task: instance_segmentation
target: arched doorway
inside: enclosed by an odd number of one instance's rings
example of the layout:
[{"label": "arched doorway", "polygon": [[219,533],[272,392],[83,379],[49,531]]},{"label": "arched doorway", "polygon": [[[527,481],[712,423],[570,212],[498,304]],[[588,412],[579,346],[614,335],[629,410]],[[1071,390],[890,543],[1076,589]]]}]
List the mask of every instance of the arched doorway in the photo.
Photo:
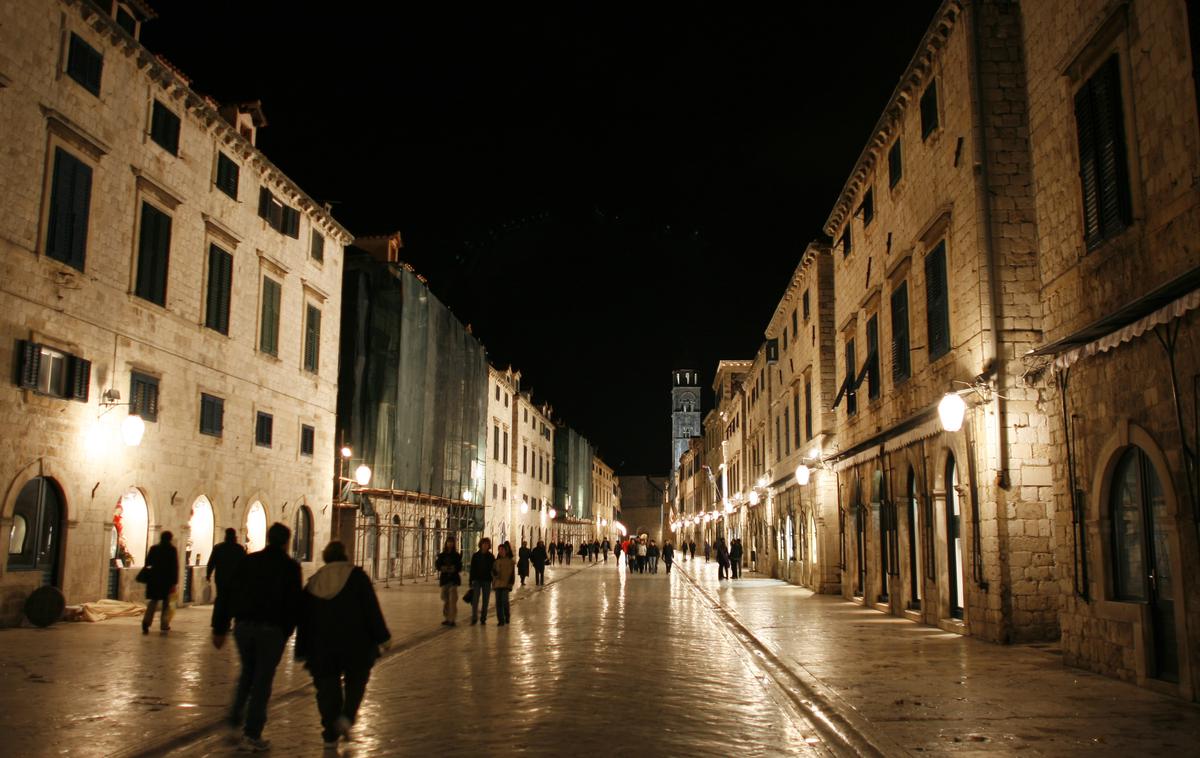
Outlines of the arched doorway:
[{"label": "arched doorway", "polygon": [[264,505],[256,499],[247,508],[245,525],[246,535],[246,547],[248,552],[254,552],[262,550],[266,544],[267,516]]},{"label": "arched doorway", "polygon": [[300,505],[296,512],[295,523],[293,534],[293,557],[300,562],[313,562],[313,519],[311,511],[306,505]]},{"label": "arched doorway", "polygon": [[915,610],[919,610],[921,606],[921,596],[922,590],[920,572],[921,561],[920,548],[920,539],[919,506],[916,489],[916,478],[914,470],[910,465],[907,475],[905,494],[905,510],[907,515],[908,539],[909,608]]},{"label": "arched doorway", "polygon": [[1171,566],[1170,538],[1167,528],[1170,518],[1162,484],[1148,456],[1140,447],[1130,446],[1121,456],[1114,470],[1110,498],[1111,538],[1113,595],[1116,600],[1146,604],[1149,609],[1153,647],[1148,656],[1147,669],[1150,676],[1169,681],[1179,681],[1179,657],[1174,608],[1175,580]]},{"label": "arched doorway", "polygon": [[867,574],[867,518],[866,507],[862,500],[861,481],[856,479],[853,490],[853,501],[852,506],[854,514],[855,528],[856,578],[854,592],[854,597],[864,597]]},{"label": "arched doorway", "polygon": [[206,496],[201,495],[193,502],[189,524],[189,536],[186,544],[190,549],[185,558],[185,562],[189,565],[203,565],[207,563],[213,546],[214,536],[214,518],[211,503]]},{"label": "arched doorway", "polygon": [[116,553],[115,557],[120,558],[126,567],[143,565],[147,553],[148,543],[148,508],[143,494],[137,487],[131,487],[121,496],[113,517]]},{"label": "arched doorway", "polygon": [[9,571],[41,571],[43,585],[60,586],[60,557],[65,508],[64,498],[56,483],[45,477],[37,477],[26,483],[19,492],[14,507],[9,538],[7,567]]},{"label": "arched doorway", "polygon": [[889,574],[892,568],[890,561],[891,531],[893,529],[884,492],[884,477],[882,471],[876,469],[872,475],[872,493],[871,510],[878,520],[879,589],[878,601],[884,603],[889,602]]},{"label": "arched doorway", "polygon": [[961,498],[959,492],[959,482],[954,454],[948,454],[946,462],[945,477],[946,524],[946,537],[949,584],[949,606],[952,617],[961,619],[964,615],[964,572],[961,527]]}]

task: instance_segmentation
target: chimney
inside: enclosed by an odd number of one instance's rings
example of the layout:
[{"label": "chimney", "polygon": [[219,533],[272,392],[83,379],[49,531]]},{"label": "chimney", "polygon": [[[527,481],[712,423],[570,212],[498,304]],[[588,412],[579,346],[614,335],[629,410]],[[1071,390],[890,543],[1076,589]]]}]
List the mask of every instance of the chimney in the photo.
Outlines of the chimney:
[{"label": "chimney", "polygon": [[256,139],[257,129],[268,125],[259,100],[245,103],[223,105],[220,109],[220,115],[237,130],[240,135],[256,146]]}]

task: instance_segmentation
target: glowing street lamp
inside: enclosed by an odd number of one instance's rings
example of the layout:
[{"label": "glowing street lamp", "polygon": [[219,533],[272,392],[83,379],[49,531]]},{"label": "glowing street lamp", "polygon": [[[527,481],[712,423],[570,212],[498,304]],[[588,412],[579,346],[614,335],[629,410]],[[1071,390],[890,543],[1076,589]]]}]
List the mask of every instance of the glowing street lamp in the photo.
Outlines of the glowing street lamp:
[{"label": "glowing street lamp", "polygon": [[810,468],[806,464],[801,464],[796,468],[795,476],[797,483],[802,486],[808,484],[810,480],[811,472]]},{"label": "glowing street lamp", "polygon": [[360,464],[355,471],[355,480],[359,485],[364,487],[368,485],[370,481],[372,473],[370,467],[365,464]]},{"label": "glowing street lamp", "polygon": [[348,459],[352,456],[352,449],[348,446],[344,446],[340,449],[340,453],[343,458]]},{"label": "glowing street lamp", "polygon": [[138,415],[134,414],[130,414],[123,420],[121,429],[123,439],[127,447],[134,447],[139,446],[145,431],[145,424],[142,418]]},{"label": "glowing street lamp", "polygon": [[529,510],[529,503],[523,500],[520,506],[520,510],[521,514],[526,514]]},{"label": "glowing street lamp", "polygon": [[958,432],[962,427],[966,406],[965,402],[959,394],[952,392],[944,395],[938,405],[938,413],[943,430],[950,432]]}]

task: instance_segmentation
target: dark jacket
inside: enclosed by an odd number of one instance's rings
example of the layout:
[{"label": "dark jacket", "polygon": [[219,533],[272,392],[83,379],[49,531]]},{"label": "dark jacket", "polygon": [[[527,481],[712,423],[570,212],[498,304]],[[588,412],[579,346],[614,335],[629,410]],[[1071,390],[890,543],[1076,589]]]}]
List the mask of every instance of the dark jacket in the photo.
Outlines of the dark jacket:
[{"label": "dark jacket", "polygon": [[530,560],[533,562],[535,569],[542,569],[548,561],[548,557],[546,549],[544,546],[537,546],[530,552]]},{"label": "dark jacket", "polygon": [[346,671],[363,671],[369,669],[378,656],[378,646],[391,639],[372,584],[362,569],[344,561],[336,561],[326,565],[309,580],[302,597],[302,609],[297,632],[295,655],[297,659],[304,659],[306,668],[316,676],[334,674]]},{"label": "dark jacket", "polygon": [[743,554],[743,549],[741,543],[736,541],[729,547],[729,557],[734,562],[740,562]]},{"label": "dark jacket", "polygon": [[674,549],[672,545],[668,544],[663,547],[662,552],[662,556],[665,562],[670,562],[673,560],[674,553]]},{"label": "dark jacket", "polygon": [[150,600],[166,600],[172,587],[177,586],[179,578],[178,550],[171,544],[158,543],[151,547],[146,558],[145,567],[149,573],[149,578],[146,584],[146,597]]},{"label": "dark jacket", "polygon": [[473,583],[478,582],[485,582],[490,583],[492,580],[492,572],[495,560],[495,556],[491,553],[478,550],[472,557],[470,565],[469,581]]},{"label": "dark jacket", "polygon": [[235,541],[225,541],[214,547],[207,564],[206,578],[211,580],[215,572],[218,594],[226,591],[230,585],[237,567],[246,554],[245,547]]},{"label": "dark jacket", "polygon": [[269,545],[262,550],[248,555],[238,565],[232,585],[231,614],[238,622],[260,622],[274,625],[282,629],[286,637],[291,635],[299,619],[302,596],[302,574],[300,564],[288,556],[282,547]]},{"label": "dark jacket", "polygon": [[437,557],[435,563],[439,573],[439,586],[461,586],[462,556],[459,552],[442,551]]},{"label": "dark jacket", "polygon": [[729,563],[729,554],[728,550],[723,542],[718,542],[716,549],[716,559],[720,564],[725,565]]},{"label": "dark jacket", "polygon": [[531,558],[531,550],[527,546],[523,546],[519,549],[517,566],[519,575],[523,577],[528,576],[529,570],[529,565]]}]

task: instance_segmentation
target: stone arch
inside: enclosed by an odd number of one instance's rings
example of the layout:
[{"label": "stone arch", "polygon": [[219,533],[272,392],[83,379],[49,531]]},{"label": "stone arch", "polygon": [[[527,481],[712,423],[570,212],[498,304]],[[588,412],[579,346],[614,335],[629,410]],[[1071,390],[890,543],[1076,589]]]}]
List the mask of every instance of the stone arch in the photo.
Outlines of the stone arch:
[{"label": "stone arch", "polygon": [[187,554],[189,542],[191,546],[189,565],[202,565],[206,564],[214,544],[216,531],[216,515],[210,499],[205,495],[201,494],[193,499],[187,524],[189,533],[183,543],[182,553]]},{"label": "stone arch", "polygon": [[153,505],[144,488],[132,484],[122,492],[113,510],[114,531],[112,535],[118,558],[124,558],[127,566],[143,566],[149,546],[155,541],[150,537],[155,522]]},{"label": "stone arch", "polygon": [[243,514],[242,523],[243,541],[248,552],[256,552],[266,546],[266,531],[271,521],[269,506],[262,497],[254,497],[248,501]]}]

